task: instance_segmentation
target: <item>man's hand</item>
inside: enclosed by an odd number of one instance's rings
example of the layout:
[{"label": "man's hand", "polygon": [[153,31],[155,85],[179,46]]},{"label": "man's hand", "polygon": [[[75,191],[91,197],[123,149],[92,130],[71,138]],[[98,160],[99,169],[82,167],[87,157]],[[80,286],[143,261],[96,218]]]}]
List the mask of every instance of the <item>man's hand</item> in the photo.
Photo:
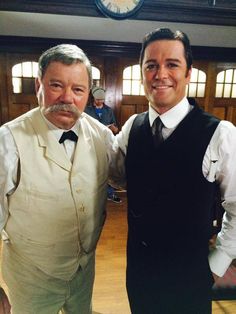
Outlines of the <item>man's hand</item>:
[{"label": "man's hand", "polygon": [[109,126],[108,124],[109,129],[112,129],[110,130],[114,133],[112,134],[117,134],[119,130],[118,129],[114,124],[110,124]]},{"label": "man's hand", "polygon": [[11,306],[9,302],[8,298],[5,292],[1,287],[0,289],[0,314],[10,314]]}]

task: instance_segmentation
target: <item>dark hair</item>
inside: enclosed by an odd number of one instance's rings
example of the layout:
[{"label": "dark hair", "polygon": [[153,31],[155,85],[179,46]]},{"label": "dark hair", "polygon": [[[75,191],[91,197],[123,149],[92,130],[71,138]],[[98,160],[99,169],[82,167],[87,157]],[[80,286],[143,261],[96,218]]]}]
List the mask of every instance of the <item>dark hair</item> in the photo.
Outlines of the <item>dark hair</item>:
[{"label": "dark hair", "polygon": [[91,89],[92,83],[92,71],[91,64],[88,58],[82,49],[75,45],[69,44],[60,44],[49,49],[42,53],[41,57],[40,55],[38,66],[39,64],[38,74],[38,78],[42,79],[50,63],[56,61],[56,62],[60,62],[64,64],[69,65],[77,63],[81,63],[85,65],[86,67],[89,79],[89,86]]},{"label": "dark hair", "polygon": [[140,54],[140,66],[142,67],[143,60],[146,47],[151,43],[158,40],[177,40],[183,43],[185,53],[185,57],[187,65],[187,69],[189,70],[191,68],[192,64],[192,60],[193,60],[191,48],[189,39],[186,34],[181,31],[177,30],[173,32],[168,28],[158,28],[151,32],[145,35],[145,36],[143,40],[142,46]]}]

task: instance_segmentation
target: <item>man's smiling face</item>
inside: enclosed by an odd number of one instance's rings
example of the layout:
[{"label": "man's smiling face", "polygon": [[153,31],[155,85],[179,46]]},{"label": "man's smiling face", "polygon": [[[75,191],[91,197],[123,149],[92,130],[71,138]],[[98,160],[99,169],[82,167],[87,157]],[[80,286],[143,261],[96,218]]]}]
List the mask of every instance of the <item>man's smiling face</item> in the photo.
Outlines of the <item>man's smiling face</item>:
[{"label": "man's smiling face", "polygon": [[191,70],[187,70],[187,65],[184,53],[184,45],[178,40],[157,40],[150,43],[145,50],[142,66],[142,79],[146,96],[154,109],[161,114],[172,108],[180,102],[185,95],[186,87],[190,80]]}]

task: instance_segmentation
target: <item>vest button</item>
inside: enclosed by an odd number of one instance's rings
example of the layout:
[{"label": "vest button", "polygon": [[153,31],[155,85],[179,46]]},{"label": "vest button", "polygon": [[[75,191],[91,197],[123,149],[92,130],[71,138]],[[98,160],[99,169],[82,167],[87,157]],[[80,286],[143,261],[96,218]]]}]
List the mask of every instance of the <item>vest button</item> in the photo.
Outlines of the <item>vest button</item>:
[{"label": "vest button", "polygon": [[145,241],[141,241],[141,244],[146,247],[148,247],[148,245]]}]

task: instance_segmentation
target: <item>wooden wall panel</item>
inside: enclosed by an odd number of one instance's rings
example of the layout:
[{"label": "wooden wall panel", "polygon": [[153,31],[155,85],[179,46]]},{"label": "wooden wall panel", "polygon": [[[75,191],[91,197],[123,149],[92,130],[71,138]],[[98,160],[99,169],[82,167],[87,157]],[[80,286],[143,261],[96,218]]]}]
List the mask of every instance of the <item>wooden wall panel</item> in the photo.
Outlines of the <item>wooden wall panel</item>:
[{"label": "wooden wall panel", "polygon": [[138,104],[136,107],[137,109],[137,113],[141,113],[147,111],[148,109],[148,104],[146,103],[142,104]]},{"label": "wooden wall panel", "polygon": [[122,105],[121,108],[121,122],[120,120],[121,126],[128,120],[128,118],[137,112],[136,107],[136,105],[134,104],[132,105]]},{"label": "wooden wall panel", "polygon": [[11,101],[9,105],[9,120],[11,120],[15,118],[38,106],[37,99],[35,95],[28,95],[16,94],[12,94],[10,98],[11,98]]},{"label": "wooden wall panel", "polygon": [[7,54],[3,53],[1,54],[0,55],[0,125],[7,121],[8,121],[9,99],[9,91],[7,85],[7,76],[6,59],[6,55]]},{"label": "wooden wall panel", "polygon": [[30,110],[30,104],[16,104],[14,103],[9,106],[9,120],[12,120],[25,113]]},{"label": "wooden wall panel", "polygon": [[236,127],[236,105],[233,109],[233,116],[232,121],[235,125]]},{"label": "wooden wall panel", "polygon": [[0,90],[5,90],[6,95],[0,95],[1,110],[2,114],[1,124],[13,119],[33,108],[37,105],[37,99],[34,92],[31,94],[13,94],[12,77],[12,68],[15,64],[27,61],[37,61],[39,55],[32,53],[33,54],[25,53],[0,53],[0,60],[4,55],[3,65],[3,69],[4,75],[0,82]]},{"label": "wooden wall panel", "polygon": [[217,107],[213,108],[213,113],[212,111],[213,115],[214,115],[220,119],[224,120],[225,118],[226,120],[226,108],[224,107]]},{"label": "wooden wall panel", "polygon": [[233,119],[232,123],[233,122],[236,127],[236,107],[234,107]]},{"label": "wooden wall panel", "polygon": [[227,109],[227,114],[225,119],[229,121],[233,121],[231,122],[235,123],[235,117],[236,119],[235,114],[235,109],[236,107],[232,106],[228,106]]}]

